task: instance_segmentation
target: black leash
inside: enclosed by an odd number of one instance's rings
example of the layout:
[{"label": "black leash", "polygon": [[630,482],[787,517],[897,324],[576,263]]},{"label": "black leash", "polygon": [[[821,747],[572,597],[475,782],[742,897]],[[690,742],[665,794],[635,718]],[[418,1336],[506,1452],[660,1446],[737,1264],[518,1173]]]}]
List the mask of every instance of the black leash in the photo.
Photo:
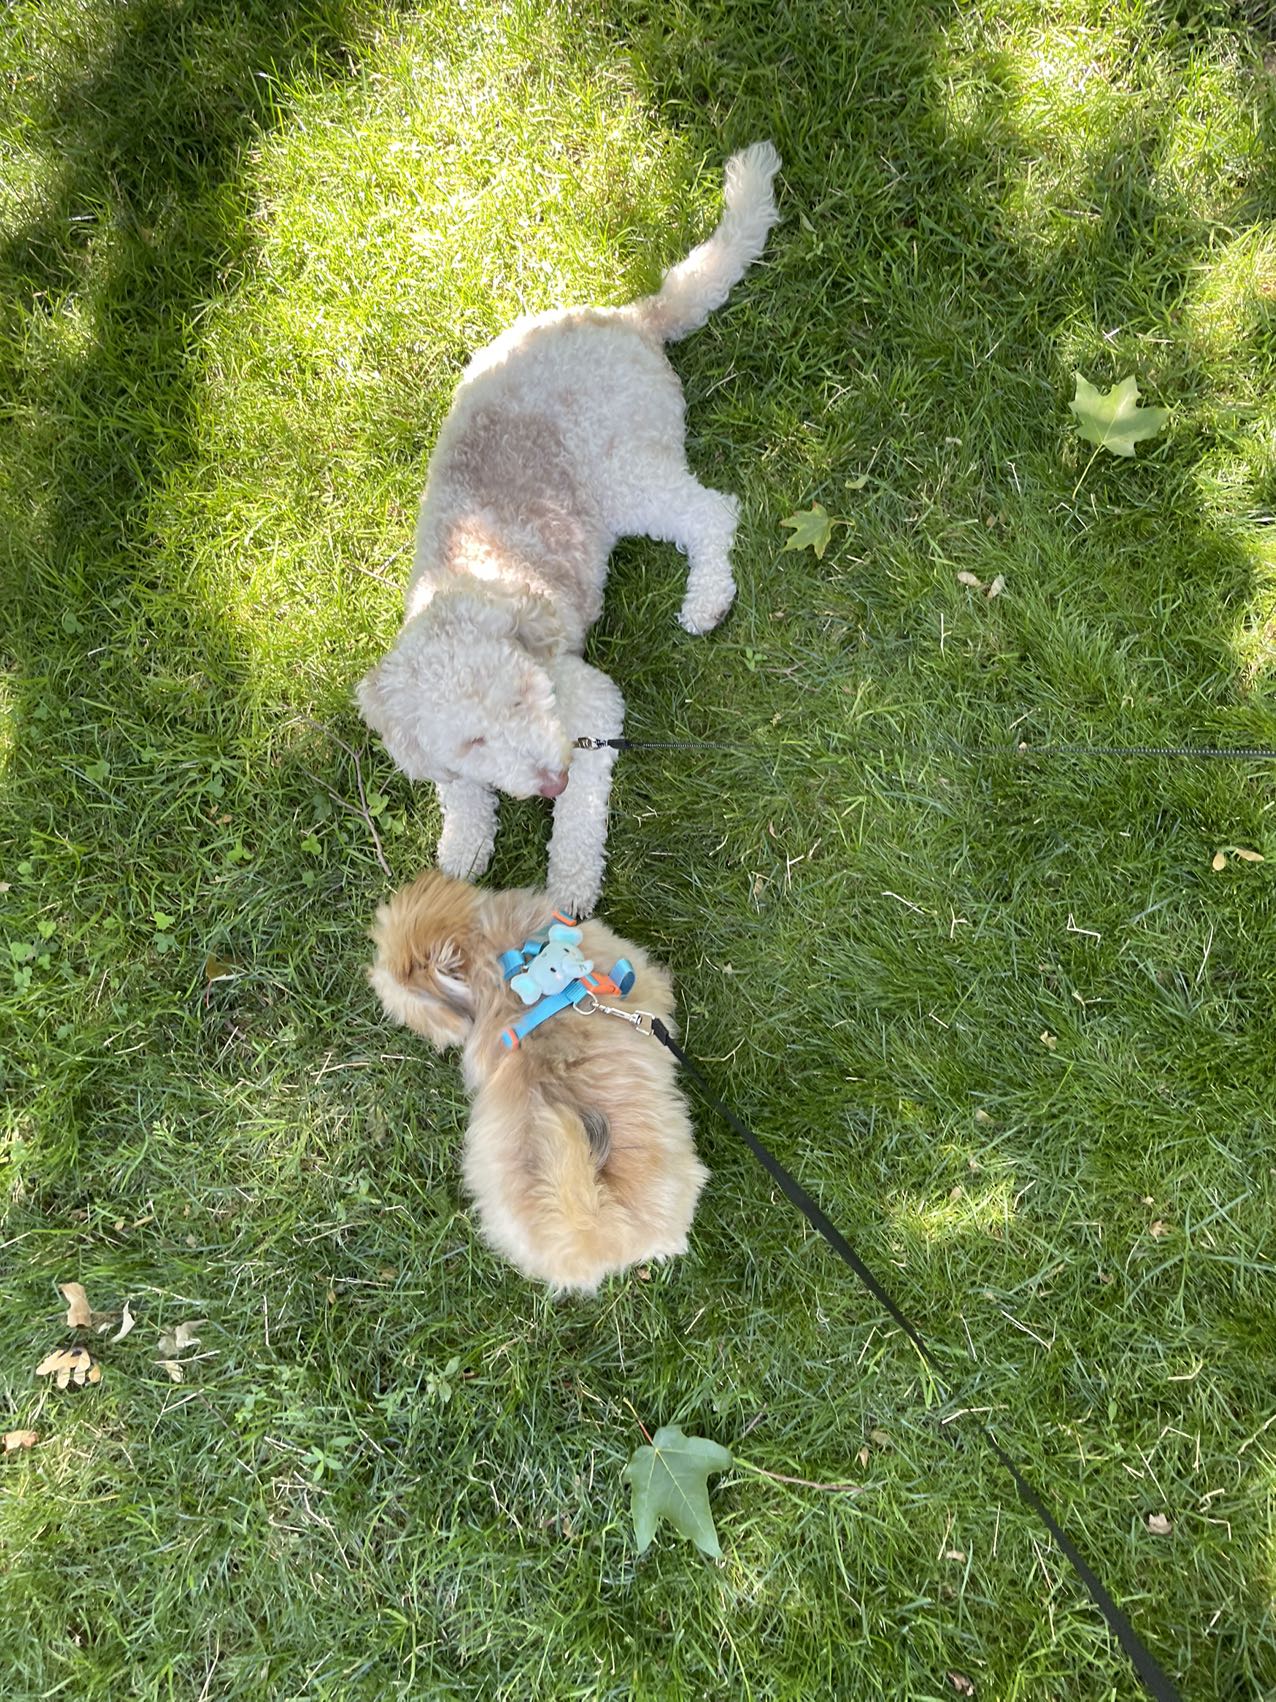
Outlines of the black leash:
[{"label": "black leash", "polygon": [[[697,1065],[690,1059],[659,1018],[650,1019],[650,1033],[669,1050],[695,1082],[710,1105],[740,1137],[790,1201],[853,1272],[909,1339],[927,1366],[937,1375],[942,1389],[945,1375],[941,1362],[884,1287],[808,1193],[744,1123],[717,1097]],[[1182,1702],[1172,1682],[1141,1641],[1129,1620],[1050,1511],[1037,1489],[1027,1480],[985,1424],[976,1426],[1000,1463],[1008,1471],[1023,1502],[1035,1512],[1075,1570],[1154,1702]]]},{"label": "black leash", "polygon": [[[1094,756],[1124,758],[1171,758],[1226,761],[1276,761],[1276,747],[1250,746],[1225,747],[1133,745],[1129,746],[1064,744],[1033,746],[1025,742],[1010,746],[977,746],[941,742],[926,744],[864,742],[846,752],[852,755],[855,748],[866,754],[899,751],[915,754],[945,755],[976,759],[1027,758],[1049,756]],[[766,754],[748,747],[693,741],[651,741],[620,737],[607,739],[582,736],[574,740],[574,748],[585,750],[707,750],[757,756]]]}]

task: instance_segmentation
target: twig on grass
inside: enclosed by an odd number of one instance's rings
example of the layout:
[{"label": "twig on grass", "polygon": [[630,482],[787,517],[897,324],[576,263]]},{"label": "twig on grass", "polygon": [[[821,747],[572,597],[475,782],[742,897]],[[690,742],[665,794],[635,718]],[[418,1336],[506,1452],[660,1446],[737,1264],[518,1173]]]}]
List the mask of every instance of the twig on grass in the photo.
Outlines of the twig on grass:
[{"label": "twig on grass", "polygon": [[385,857],[375,823],[367,806],[366,796],[358,753],[328,727],[308,716],[299,718],[329,738],[350,757],[353,763],[359,799],[359,804],[357,808],[315,776],[308,776],[337,803],[352,813],[360,815],[369,829],[379,865],[388,878],[393,879],[392,872]]},{"label": "twig on grass", "polygon": [[800,1477],[777,1473],[755,1465],[734,1456],[733,1465],[765,1477],[779,1483],[833,1493],[857,1494],[864,1492],[866,1485],[850,1482],[818,1482]]}]

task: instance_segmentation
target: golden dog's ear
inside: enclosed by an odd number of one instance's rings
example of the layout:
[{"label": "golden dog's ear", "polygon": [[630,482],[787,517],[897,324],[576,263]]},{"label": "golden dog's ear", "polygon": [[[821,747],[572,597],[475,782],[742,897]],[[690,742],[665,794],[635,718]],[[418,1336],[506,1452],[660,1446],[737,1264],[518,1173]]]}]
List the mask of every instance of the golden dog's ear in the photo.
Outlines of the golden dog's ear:
[{"label": "golden dog's ear", "polygon": [[390,904],[379,909],[372,933],[378,954],[367,975],[389,1016],[422,1034],[441,1050],[463,1043],[473,1022],[474,1010],[466,946],[472,889],[435,873],[396,894]]}]

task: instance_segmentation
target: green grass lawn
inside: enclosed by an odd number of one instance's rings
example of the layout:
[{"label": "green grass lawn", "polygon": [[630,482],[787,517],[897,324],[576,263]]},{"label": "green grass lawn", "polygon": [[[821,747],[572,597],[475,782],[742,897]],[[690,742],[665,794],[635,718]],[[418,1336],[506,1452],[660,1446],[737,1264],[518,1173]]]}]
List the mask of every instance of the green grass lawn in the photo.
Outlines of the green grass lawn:
[{"label": "green grass lawn", "polygon": [[[1260,8],[1158,1],[440,0],[12,0],[0,22],[0,633],[1,1419],[42,1439],[0,1460],[0,1691],[18,1699],[495,1698],[951,1698],[964,1674],[979,1697],[1066,1702],[1141,1694],[1077,1581],[977,1437],[975,1414],[992,1421],[1190,1699],[1276,1696],[1276,902],[1276,768],[1011,754],[1015,744],[1276,744],[1276,86]],[[431,859],[438,817],[361,728],[349,688],[396,630],[416,502],[434,435],[466,354],[524,309],[637,295],[714,222],[726,153],[768,135],[782,152],[781,225],[732,303],[673,355],[688,390],[692,465],[743,500],[736,610],[708,640],[677,629],[682,563],[667,546],[622,543],[591,653],[625,688],[633,736],[706,738],[733,750],[620,758],[603,913],[674,966],[690,1050],[881,1272],[951,1365],[952,1404],[939,1406],[912,1350],[707,1113],[698,1137],[713,1174],[686,1259],[583,1300],[550,1302],[480,1247],[457,1183],[464,1105],[455,1070],[383,1023],[362,976],[369,916],[390,885],[357,798],[362,781],[395,882]],[[721,1563],[664,1532],[636,1559],[621,1468],[646,1428],[673,1423],[731,1446],[740,1464],[713,1483]],[[1089,457],[1067,409],[1076,369],[1104,388],[1129,373],[1172,421],[1130,461]],[[66,1338],[58,1282],[139,1319],[83,1392],[36,1383],[35,1363]],[[505,805],[492,882],[540,880],[548,822],[540,804]],[[842,521],[826,557],[782,552],[781,519],[817,500]],[[206,1319],[180,1385],[157,1362],[160,1329]],[[990,602],[956,577],[1006,578]]]}]

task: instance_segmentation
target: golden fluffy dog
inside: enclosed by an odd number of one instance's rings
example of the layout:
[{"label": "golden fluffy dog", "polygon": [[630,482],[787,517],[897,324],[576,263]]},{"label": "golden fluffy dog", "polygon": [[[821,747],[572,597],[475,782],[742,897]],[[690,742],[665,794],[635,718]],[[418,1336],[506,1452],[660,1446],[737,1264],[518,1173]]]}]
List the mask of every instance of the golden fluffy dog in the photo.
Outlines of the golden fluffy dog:
[{"label": "golden fluffy dog", "polygon": [[[378,911],[373,936],[378,951],[368,976],[389,1016],[417,1031],[441,1050],[461,1046],[464,1079],[474,1101],[464,1152],[464,1176],[487,1241],[526,1275],[561,1289],[593,1292],[603,1278],[636,1262],[683,1253],[698,1196],[709,1174],[697,1159],[688,1112],[676,1083],[673,1057],[657,1042],[612,1017],[565,1009],[528,1034],[516,1051],[502,1048],[501,1033],[524,1009],[502,973],[500,952],[518,948],[549,921],[552,907],[544,891],[483,891],[433,870],[401,890]],[[581,951],[601,970],[626,956],[637,974],[628,999],[607,999],[620,1008],[649,1011],[673,1027],[673,993],[669,974],[595,918],[582,924]]]}]

